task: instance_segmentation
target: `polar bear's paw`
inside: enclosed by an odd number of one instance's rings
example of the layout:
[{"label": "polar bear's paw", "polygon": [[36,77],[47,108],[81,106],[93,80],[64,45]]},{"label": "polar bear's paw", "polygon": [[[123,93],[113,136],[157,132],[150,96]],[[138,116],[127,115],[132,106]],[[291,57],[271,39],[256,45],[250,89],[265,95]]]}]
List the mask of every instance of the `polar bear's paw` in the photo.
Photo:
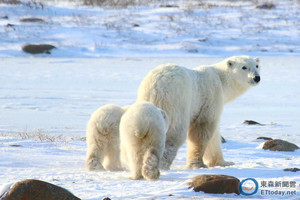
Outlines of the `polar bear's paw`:
[{"label": "polar bear's paw", "polygon": [[219,166],[225,166],[223,167],[227,166],[230,166],[236,164],[234,162],[226,161],[225,161]]},{"label": "polar bear's paw", "polygon": [[107,166],[104,168],[108,171],[124,171],[122,167],[118,165],[111,165],[113,164]]},{"label": "polar bear's paw", "polygon": [[103,171],[104,169],[104,168],[100,162],[96,159],[92,158],[93,159],[89,159],[86,164],[87,166],[88,171]]},{"label": "polar bear's paw", "polygon": [[224,167],[233,165],[236,163],[228,161],[227,161],[224,161],[220,162],[212,162],[214,163],[210,162],[212,163],[207,163],[207,166],[210,167],[220,166]]},{"label": "polar bear's paw", "polygon": [[142,170],[142,174],[146,180],[157,180],[160,176],[160,172],[158,167],[159,165],[159,159],[157,155],[157,151],[155,149],[151,149],[147,151],[144,157],[143,165]]},{"label": "polar bear's paw", "polygon": [[196,169],[203,168],[207,168],[207,166],[202,162],[197,162],[193,163],[187,163],[186,167],[184,168],[189,169]]},{"label": "polar bear's paw", "polygon": [[157,167],[153,167],[145,166],[144,168],[143,166],[142,173],[145,179],[150,181],[153,180],[157,180],[160,176],[160,172],[158,168]]}]

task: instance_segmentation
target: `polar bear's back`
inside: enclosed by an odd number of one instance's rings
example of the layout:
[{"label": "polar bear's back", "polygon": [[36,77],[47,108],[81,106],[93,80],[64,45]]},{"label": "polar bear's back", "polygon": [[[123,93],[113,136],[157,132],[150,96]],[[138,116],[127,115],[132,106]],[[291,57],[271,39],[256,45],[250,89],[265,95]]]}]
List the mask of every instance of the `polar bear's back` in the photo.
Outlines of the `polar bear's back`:
[{"label": "polar bear's back", "polygon": [[168,124],[166,124],[165,120],[162,113],[160,109],[156,108],[152,103],[146,102],[138,102],[131,106],[126,112],[122,118],[120,126],[120,129],[126,129],[127,133],[127,135],[130,134],[136,137],[142,138],[143,137],[147,134],[156,134],[165,133],[167,129]]},{"label": "polar bear's back", "polygon": [[97,130],[99,134],[105,135],[118,133],[119,126],[120,120],[122,116],[124,113],[124,108],[123,110],[120,106],[114,105],[105,105],[96,110],[92,115],[88,125],[89,127],[89,124],[93,124]]},{"label": "polar bear's back", "polygon": [[[164,110],[170,118],[170,126],[181,122],[180,116],[188,116],[189,114],[190,101],[192,98],[192,81],[189,75],[189,69],[172,64],[167,64],[165,65],[161,65],[155,68],[151,71],[148,74],[144,79],[141,84],[138,91],[138,101],[147,101],[151,102],[156,106]],[[179,116],[178,113],[182,113]]]}]

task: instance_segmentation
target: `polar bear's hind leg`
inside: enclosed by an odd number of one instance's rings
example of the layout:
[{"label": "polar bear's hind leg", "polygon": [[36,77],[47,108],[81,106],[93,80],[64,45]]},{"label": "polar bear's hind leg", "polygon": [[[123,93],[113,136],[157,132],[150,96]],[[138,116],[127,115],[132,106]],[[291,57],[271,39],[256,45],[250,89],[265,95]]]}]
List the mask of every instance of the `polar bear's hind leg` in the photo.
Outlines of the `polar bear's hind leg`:
[{"label": "polar bear's hind leg", "polygon": [[152,149],[147,150],[147,151],[144,156],[142,171],[142,175],[143,175],[145,179],[150,180],[156,180],[158,179],[160,175],[159,166],[159,157],[156,150],[152,148]]}]

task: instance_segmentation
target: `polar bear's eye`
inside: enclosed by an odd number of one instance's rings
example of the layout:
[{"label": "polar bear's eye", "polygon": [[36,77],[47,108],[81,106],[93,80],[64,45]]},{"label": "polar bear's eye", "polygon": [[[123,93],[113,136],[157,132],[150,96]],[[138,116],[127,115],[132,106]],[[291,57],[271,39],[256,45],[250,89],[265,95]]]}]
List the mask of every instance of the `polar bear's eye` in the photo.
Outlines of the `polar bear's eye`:
[{"label": "polar bear's eye", "polygon": [[260,66],[256,65],[256,69],[257,68]]},{"label": "polar bear's eye", "polygon": [[242,69],[245,70],[248,68],[245,66],[243,66]]}]

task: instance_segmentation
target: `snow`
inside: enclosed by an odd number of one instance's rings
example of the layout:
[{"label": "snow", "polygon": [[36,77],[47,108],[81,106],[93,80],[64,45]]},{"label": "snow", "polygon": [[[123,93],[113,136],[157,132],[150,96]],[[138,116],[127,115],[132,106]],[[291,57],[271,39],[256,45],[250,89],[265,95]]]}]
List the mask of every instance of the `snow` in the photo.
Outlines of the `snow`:
[{"label": "snow", "polygon": [[[136,98],[137,89],[140,82],[150,69],[159,64],[172,62],[192,68],[202,64],[211,64],[219,61],[224,58],[169,58],[135,58],[131,59],[117,58],[84,59],[72,58],[65,59],[57,58],[6,58],[1,60],[0,114],[0,155],[1,159],[0,170],[0,185],[4,186],[12,182],[29,178],[34,178],[50,182],[64,187],[83,199],[100,199],[107,196],[113,199],[141,199],[145,198],[170,199],[210,198],[214,199],[233,198],[238,199],[242,197],[234,194],[214,195],[194,192],[188,189],[186,184],[189,179],[201,174],[223,174],[235,176],[241,180],[250,177],[254,178],[258,181],[297,181],[298,185],[295,190],[299,190],[300,177],[298,173],[284,172],[284,168],[300,167],[300,151],[290,152],[274,152],[262,150],[260,145],[264,142],[255,138],[263,136],[286,140],[300,145],[299,129],[300,97],[298,88],[300,71],[297,65],[300,61],[299,57],[261,57],[262,67],[262,81],[260,85],[252,89],[240,98],[226,106],[222,117],[221,132],[227,141],[223,146],[223,150],[226,160],[235,162],[235,166],[192,170],[184,169],[186,157],[186,145],[181,148],[170,171],[162,171],[160,179],[153,182],[129,180],[129,172],[87,172],[85,165],[86,142],[78,139],[85,136],[85,126],[91,113],[100,106],[109,103],[121,105],[127,105],[133,103]],[[249,126],[241,124],[244,119],[250,119],[271,125],[261,126]],[[29,137],[37,132],[52,135],[55,139],[45,139],[41,141],[38,137]],[[262,196],[258,193],[251,198],[287,198],[274,196]]]},{"label": "snow", "polygon": [[[1,44],[0,51],[0,57],[16,56],[21,57],[30,56],[21,51],[21,46],[28,43],[49,43],[58,47],[50,57],[88,57],[151,56],[157,57],[161,55],[178,56],[206,56],[242,54],[254,55],[258,53],[265,55],[280,55],[295,56],[299,55],[300,25],[300,5],[296,0],[274,1],[275,9],[257,9],[256,1],[199,1],[186,0],[188,1],[169,1],[170,5],[178,6],[169,8],[161,7],[162,3],[157,2],[146,6],[132,6],[122,9],[81,6],[77,4],[64,1],[56,3],[49,1],[41,1],[43,6],[39,4],[5,5],[0,5],[0,39]],[[21,18],[36,17],[44,20],[44,22],[20,22]]]},{"label": "snow", "polygon": [[[81,6],[63,1],[55,4],[50,1],[42,8],[23,5],[14,5],[0,4],[0,150],[0,196],[17,181],[30,178],[40,179],[64,187],[82,199],[93,200],[109,197],[113,199],[279,199],[299,199],[300,181],[299,172],[286,172],[282,169],[300,167],[300,150],[293,152],[274,152],[261,149],[264,141],[255,139],[262,136],[285,140],[300,145],[300,95],[299,86],[300,82],[299,57],[300,25],[299,4],[295,1],[274,1],[277,8],[269,10],[256,9],[253,1],[211,1],[200,7],[199,1],[171,1],[179,7],[163,8],[155,4],[124,9],[113,9]],[[82,138],[85,137],[85,127],[91,113],[100,106],[110,103],[122,106],[132,104],[136,98],[137,89],[141,81],[152,68],[162,63],[174,63],[191,68],[220,61],[226,56],[244,54],[261,57],[261,83],[233,102],[225,106],[221,123],[220,132],[227,142],[222,145],[225,159],[236,163],[232,166],[192,170],[184,169],[186,158],[186,144],[180,149],[170,171],[162,171],[159,181],[135,181],[129,179],[129,172],[87,172],[85,165],[86,144]],[[234,176],[242,180],[246,178],[255,178],[260,185],[262,181],[296,181],[296,188],[273,188],[281,191],[296,190],[298,195],[283,196],[275,195],[259,195],[264,188],[260,188],[257,194],[248,197],[234,194],[213,194],[197,193],[188,188],[187,183],[190,179],[201,174],[222,174]],[[24,43],[50,43],[59,47],[49,55],[31,55],[23,53],[20,48]],[[44,19],[45,23],[24,23],[19,20],[24,17],[38,17]],[[254,120],[267,125],[263,126],[248,126],[241,123],[245,120]],[[10,28],[7,24],[15,25]]]}]

